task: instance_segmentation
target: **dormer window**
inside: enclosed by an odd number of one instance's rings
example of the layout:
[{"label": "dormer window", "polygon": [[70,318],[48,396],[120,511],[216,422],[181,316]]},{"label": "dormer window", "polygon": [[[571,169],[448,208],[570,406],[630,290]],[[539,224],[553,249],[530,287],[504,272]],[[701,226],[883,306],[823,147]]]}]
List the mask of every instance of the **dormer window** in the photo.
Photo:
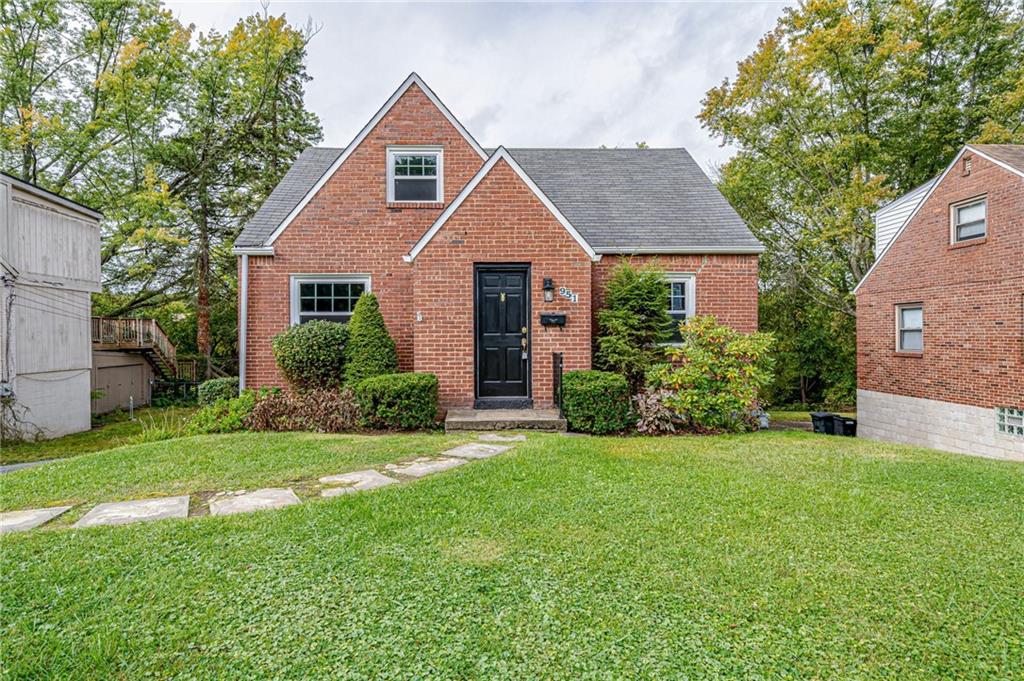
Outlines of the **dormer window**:
[{"label": "dormer window", "polygon": [[986,199],[983,197],[952,205],[951,207],[951,230],[952,242],[955,244],[985,237],[986,233],[987,213]]},{"label": "dormer window", "polygon": [[388,203],[435,203],[443,201],[443,153],[441,147],[388,147],[387,198]]}]

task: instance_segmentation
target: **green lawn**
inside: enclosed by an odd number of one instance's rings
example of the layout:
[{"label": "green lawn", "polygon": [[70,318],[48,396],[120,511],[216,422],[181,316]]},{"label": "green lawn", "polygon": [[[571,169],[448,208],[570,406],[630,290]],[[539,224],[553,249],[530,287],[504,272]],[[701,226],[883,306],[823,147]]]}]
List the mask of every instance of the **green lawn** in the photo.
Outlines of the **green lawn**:
[{"label": "green lawn", "polygon": [[[569,678],[738,678],[1009,679],[1024,674],[1024,466],[797,431],[706,438],[581,438],[535,435],[504,456],[476,462],[417,482],[263,513],[78,530],[56,528],[3,537],[0,558],[3,675],[10,678]],[[240,435],[180,440],[87,455],[59,464],[58,492],[49,490],[51,478],[31,470],[4,476],[3,505],[68,496],[77,478],[99,499],[103,469],[119,481],[109,491],[135,492],[132,474],[149,490],[180,491],[190,485],[165,471],[176,455],[206,477],[199,487],[231,481],[230,489],[328,470],[325,449],[334,453],[334,466],[364,465],[383,455],[426,452],[443,444],[444,435],[318,438],[300,435]]]},{"label": "green lawn", "polygon": [[135,420],[130,420],[127,412],[117,412],[101,417],[91,430],[50,440],[3,445],[0,449],[0,464],[10,464],[56,458],[64,458],[115,447],[126,443],[131,437],[139,435],[145,427],[159,426],[168,427],[181,426],[196,409],[186,407],[167,407],[163,408],[146,408],[135,410]]}]

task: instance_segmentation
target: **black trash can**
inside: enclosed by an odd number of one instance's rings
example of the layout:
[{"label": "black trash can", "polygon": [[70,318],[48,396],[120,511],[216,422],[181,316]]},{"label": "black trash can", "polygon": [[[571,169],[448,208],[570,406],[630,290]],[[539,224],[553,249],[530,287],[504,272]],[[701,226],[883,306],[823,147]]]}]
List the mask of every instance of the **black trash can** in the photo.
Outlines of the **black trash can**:
[{"label": "black trash can", "polygon": [[830,412],[811,412],[813,432],[817,433],[830,435],[834,434],[833,416],[837,416]]},{"label": "black trash can", "polygon": [[856,419],[845,417],[838,415],[833,415],[832,420],[834,434],[843,436],[856,437],[856,432],[857,423]]}]

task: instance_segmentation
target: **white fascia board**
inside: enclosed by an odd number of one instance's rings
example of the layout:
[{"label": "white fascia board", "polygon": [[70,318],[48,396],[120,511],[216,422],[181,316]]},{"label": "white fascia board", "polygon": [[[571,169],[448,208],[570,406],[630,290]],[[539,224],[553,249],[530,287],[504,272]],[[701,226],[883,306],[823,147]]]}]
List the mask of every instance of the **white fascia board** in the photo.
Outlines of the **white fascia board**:
[{"label": "white fascia board", "polygon": [[504,160],[563,227],[583,249],[593,261],[600,260],[601,256],[592,248],[575,228],[526,173],[504,147],[499,147],[483,166],[414,246],[407,255],[403,256],[404,261],[412,263],[420,253],[498,162]]},{"label": "white fascia board", "polygon": [[971,145],[966,146],[974,153],[999,166],[1019,176],[1024,177],[1024,171],[1023,171],[1012,166],[987,154]]},{"label": "white fascia board", "polygon": [[234,247],[232,250],[232,255],[241,256],[245,255],[250,256],[271,256],[275,255],[273,247],[269,246],[265,246],[249,247],[244,246],[240,247]]},{"label": "white fascia board", "polygon": [[674,247],[633,249],[622,247],[610,247],[595,249],[599,254],[631,256],[636,255],[669,255],[673,254],[686,255],[716,254],[727,255],[759,255],[765,252],[764,246],[743,248],[731,247],[700,247],[684,248]]},{"label": "white fascia board", "polygon": [[417,85],[481,158],[486,160],[487,156],[483,149],[415,72],[407,78],[356,136],[333,163],[264,243],[271,245],[304,208],[363,141],[413,84]]}]

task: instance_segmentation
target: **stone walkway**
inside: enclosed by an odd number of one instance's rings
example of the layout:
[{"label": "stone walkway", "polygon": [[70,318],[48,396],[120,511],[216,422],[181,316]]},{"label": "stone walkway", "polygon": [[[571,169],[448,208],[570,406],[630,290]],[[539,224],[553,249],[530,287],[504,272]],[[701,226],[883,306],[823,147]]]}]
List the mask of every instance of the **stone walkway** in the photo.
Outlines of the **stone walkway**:
[{"label": "stone walkway", "polygon": [[[435,456],[425,456],[383,466],[385,473],[372,469],[321,477],[318,482],[325,486],[321,491],[321,497],[331,497],[378,488],[422,477],[466,464],[473,460],[490,458],[511,449],[512,445],[469,443],[452,448]],[[119,525],[173,518],[186,518],[189,514],[190,495],[97,504],[71,527],[78,528],[105,525]],[[265,488],[251,491],[242,490],[220,492],[210,498],[208,505],[211,515],[218,516],[280,508],[302,502],[291,488]],[[36,528],[60,516],[74,506],[60,506],[0,513],[0,534]],[[482,441],[508,443],[526,441],[525,435],[503,435],[488,433],[477,436]]]}]

